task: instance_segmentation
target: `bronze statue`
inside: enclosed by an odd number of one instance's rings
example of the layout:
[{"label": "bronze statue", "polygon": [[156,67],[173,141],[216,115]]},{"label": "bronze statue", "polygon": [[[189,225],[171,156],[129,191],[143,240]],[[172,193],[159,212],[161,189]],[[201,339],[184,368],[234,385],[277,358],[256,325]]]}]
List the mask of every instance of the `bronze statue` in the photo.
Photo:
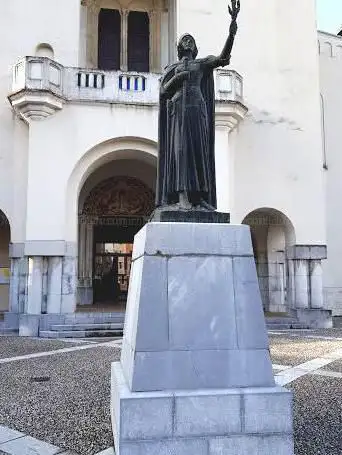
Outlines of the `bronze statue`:
[{"label": "bronze statue", "polygon": [[240,9],[240,0],[232,0],[232,6],[228,7],[231,18],[230,33],[220,56],[209,56],[205,58],[197,59],[198,51],[195,40],[190,34],[182,35],[178,45],[179,62],[168,66],[161,81],[160,96],[159,132],[159,157],[156,201],[157,211],[167,210],[200,211],[213,211],[217,208],[216,197],[215,156],[215,100],[213,72],[215,68],[227,66],[230,62],[231,53],[237,31],[237,19]]}]

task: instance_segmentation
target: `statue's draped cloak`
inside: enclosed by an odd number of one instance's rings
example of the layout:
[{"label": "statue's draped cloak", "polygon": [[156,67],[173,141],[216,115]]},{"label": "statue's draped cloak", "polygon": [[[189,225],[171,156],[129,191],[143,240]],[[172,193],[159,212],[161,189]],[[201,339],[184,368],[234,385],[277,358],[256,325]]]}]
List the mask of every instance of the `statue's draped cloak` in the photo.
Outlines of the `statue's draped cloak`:
[{"label": "statue's draped cloak", "polygon": [[[158,170],[156,197],[156,207],[171,205],[178,202],[178,193],[187,192],[190,200],[194,196],[203,200],[216,209],[217,209],[215,167],[215,99],[213,69],[208,65],[200,64],[202,75],[201,86],[202,98],[200,103],[191,103],[191,94],[187,94],[184,111],[184,97],[180,91],[176,101],[174,95],[164,94],[161,90],[160,99],[159,124],[159,147]],[[161,83],[163,87],[175,74],[179,63],[168,67]],[[205,58],[194,62],[205,62]]]}]

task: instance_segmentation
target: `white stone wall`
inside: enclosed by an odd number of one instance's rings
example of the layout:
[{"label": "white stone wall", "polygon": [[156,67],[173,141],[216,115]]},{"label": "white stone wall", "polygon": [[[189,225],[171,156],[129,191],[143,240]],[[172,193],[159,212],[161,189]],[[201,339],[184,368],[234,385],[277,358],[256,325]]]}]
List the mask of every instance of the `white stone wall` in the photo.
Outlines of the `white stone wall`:
[{"label": "white stone wall", "polygon": [[[244,100],[250,111],[238,129],[228,135],[226,127],[220,123],[217,132],[219,209],[231,211],[233,222],[239,223],[253,210],[264,207],[279,210],[290,219],[294,227],[296,244],[326,244],[326,236],[323,155],[322,149],[318,52],[314,0],[301,0],[294,8],[282,0],[243,0],[239,22],[240,26],[231,66],[244,76]],[[34,121],[28,126],[13,115],[7,99],[11,85],[11,67],[21,57],[34,54],[38,43],[47,43],[53,48],[55,60],[65,66],[76,67],[86,60],[85,33],[85,12],[79,0],[12,0],[3,3],[0,30],[6,45],[0,54],[0,209],[5,211],[11,223],[12,241],[77,241],[77,216],[78,194],[88,176],[99,167],[114,159],[134,159],[155,166],[157,134],[157,108],[152,106],[129,106],[90,102],[80,104],[65,104],[62,111],[43,121]],[[174,18],[177,37],[188,30],[197,38],[200,55],[219,54],[227,36],[229,21],[226,0],[174,0]],[[332,278],[327,286],[334,287],[339,278],[338,252],[330,264],[328,272]],[[340,142],[337,133],[332,133],[330,139],[337,151]],[[337,233],[331,248],[342,249]],[[339,194],[331,183],[329,195]],[[328,214],[337,202],[328,204]],[[170,55],[175,49],[174,41],[170,46]]]},{"label": "white stone wall", "polygon": [[319,33],[320,67],[321,90],[323,111],[322,116],[324,135],[324,147],[326,164],[325,181],[327,212],[327,229],[328,259],[324,269],[324,280],[325,296],[327,307],[333,309],[335,314],[342,315],[342,269],[341,265],[342,249],[342,240],[341,236],[342,228],[341,202],[342,186],[341,172],[342,166],[342,158],[341,149],[342,139],[341,118],[342,96],[342,38],[324,33]]},{"label": "white stone wall", "polygon": [[52,46],[56,60],[61,61],[66,65],[78,65],[79,40],[79,22],[80,0],[55,0],[47,2],[43,0],[13,0],[1,3],[0,34],[2,43],[6,43],[2,48],[0,55],[0,135],[1,139],[0,148],[0,209],[6,213],[11,223],[13,242],[20,242],[25,238],[27,169],[28,137],[28,127],[14,118],[7,97],[10,92],[12,80],[12,65],[22,56],[35,54],[36,48],[40,43],[47,43]]}]

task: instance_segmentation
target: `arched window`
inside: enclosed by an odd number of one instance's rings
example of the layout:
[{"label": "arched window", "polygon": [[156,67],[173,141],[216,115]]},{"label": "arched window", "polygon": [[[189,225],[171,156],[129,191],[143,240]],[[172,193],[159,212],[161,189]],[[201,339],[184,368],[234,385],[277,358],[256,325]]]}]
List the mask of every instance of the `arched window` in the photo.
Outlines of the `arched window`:
[{"label": "arched window", "polygon": [[149,66],[150,46],[150,23],[148,13],[145,12],[131,11],[128,17],[128,71],[149,72],[150,64]]},{"label": "arched window", "polygon": [[120,70],[120,59],[121,37],[121,16],[119,10],[107,9],[101,9],[99,14],[98,31],[98,65],[101,70]]}]

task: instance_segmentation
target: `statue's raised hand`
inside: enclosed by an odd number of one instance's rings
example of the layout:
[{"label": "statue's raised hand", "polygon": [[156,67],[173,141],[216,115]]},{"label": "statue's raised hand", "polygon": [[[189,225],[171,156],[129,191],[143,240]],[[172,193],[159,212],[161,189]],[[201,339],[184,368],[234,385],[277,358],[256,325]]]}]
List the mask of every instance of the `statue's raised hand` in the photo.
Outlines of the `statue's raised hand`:
[{"label": "statue's raised hand", "polygon": [[230,16],[231,15],[233,23],[234,22],[236,22],[238,15],[240,11],[240,0],[231,0],[232,6],[229,5],[228,8]]}]

